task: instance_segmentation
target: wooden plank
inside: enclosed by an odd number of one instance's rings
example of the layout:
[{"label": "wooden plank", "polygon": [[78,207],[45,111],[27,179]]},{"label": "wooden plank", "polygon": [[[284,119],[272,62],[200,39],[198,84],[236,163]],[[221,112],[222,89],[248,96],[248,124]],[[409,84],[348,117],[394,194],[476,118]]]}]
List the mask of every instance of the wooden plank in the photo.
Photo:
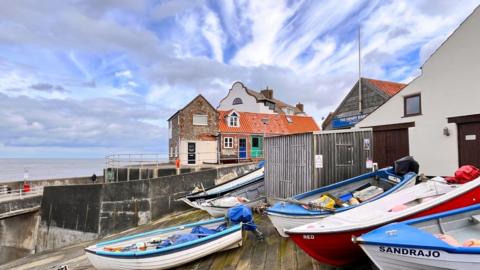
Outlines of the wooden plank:
[{"label": "wooden plank", "polygon": [[259,241],[260,240],[255,240],[255,248],[251,258],[250,269],[264,269],[265,262],[266,256],[267,244],[265,240]]},{"label": "wooden plank", "polygon": [[246,239],[245,244],[242,248],[241,254],[235,269],[240,270],[250,269],[250,260],[252,253],[253,255],[254,248],[254,244],[252,244],[256,241],[255,236],[248,232],[246,234]]},{"label": "wooden plank", "polygon": [[280,240],[280,246],[279,255],[281,263],[281,265],[280,269],[284,270],[288,270],[297,269],[296,264],[296,254],[294,245],[293,241],[288,238],[283,238],[281,239]]},{"label": "wooden plank", "polygon": [[302,250],[302,249],[295,245],[297,269],[305,269],[305,270],[309,269],[313,269],[312,260],[312,258]]}]

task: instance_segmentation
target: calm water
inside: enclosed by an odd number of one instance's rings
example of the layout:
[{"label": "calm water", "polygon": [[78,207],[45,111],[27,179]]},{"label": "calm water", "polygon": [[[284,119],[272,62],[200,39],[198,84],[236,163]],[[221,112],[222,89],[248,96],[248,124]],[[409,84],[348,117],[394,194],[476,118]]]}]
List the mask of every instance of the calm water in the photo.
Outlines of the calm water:
[{"label": "calm water", "polygon": [[105,159],[22,159],[0,158],[0,182],[23,180],[24,176],[24,171],[28,170],[29,180],[60,178],[86,176],[90,176],[94,173],[98,175],[103,175],[103,168],[105,165]]}]

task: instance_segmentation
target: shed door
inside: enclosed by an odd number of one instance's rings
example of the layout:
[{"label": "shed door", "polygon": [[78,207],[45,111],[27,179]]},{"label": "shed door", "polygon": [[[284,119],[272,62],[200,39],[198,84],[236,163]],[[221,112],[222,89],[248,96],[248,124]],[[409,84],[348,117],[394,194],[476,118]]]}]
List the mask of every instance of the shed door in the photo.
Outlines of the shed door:
[{"label": "shed door", "polygon": [[465,165],[473,165],[480,168],[480,122],[475,122],[473,123],[466,123],[458,124],[458,132],[459,154],[459,160],[460,166]]},{"label": "shed door", "polygon": [[381,168],[389,166],[393,166],[393,162],[398,159],[409,155],[409,145],[408,128],[402,128],[404,129],[382,130],[373,132],[373,139],[374,143],[373,152],[373,156],[374,162],[378,162],[379,168]]}]

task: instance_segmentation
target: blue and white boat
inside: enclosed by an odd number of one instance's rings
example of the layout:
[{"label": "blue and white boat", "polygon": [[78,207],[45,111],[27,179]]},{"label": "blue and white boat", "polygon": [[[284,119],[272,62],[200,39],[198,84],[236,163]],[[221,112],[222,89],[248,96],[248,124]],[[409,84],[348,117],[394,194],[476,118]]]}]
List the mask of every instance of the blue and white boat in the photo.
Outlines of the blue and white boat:
[{"label": "blue and white boat", "polygon": [[464,270],[471,269],[479,269],[480,265],[480,203],[471,206],[397,223],[389,224],[362,235],[354,240],[380,269],[460,269]]},{"label": "blue and white boat", "polygon": [[242,229],[257,232],[252,213],[250,209],[244,206],[238,206],[228,211],[228,217],[214,219],[136,234],[109,241],[101,242],[85,248],[87,257],[94,267],[99,270],[136,269],[166,269],[182,265],[213,253],[238,247],[242,245]]},{"label": "blue and white boat", "polygon": [[[271,207],[267,209],[268,216],[274,226],[280,235],[284,237],[289,237],[284,231],[299,226],[318,221],[330,215],[348,210],[378,199],[408,187],[415,185],[417,173],[413,172],[409,172],[403,175],[395,174],[392,166],[345,180],[331,185],[323,187],[304,193],[296,195],[285,201],[281,201],[276,203]],[[332,209],[320,208],[316,207],[314,202],[326,194],[342,200],[345,203]],[[362,199],[354,201],[350,200],[365,190],[367,194]]]}]

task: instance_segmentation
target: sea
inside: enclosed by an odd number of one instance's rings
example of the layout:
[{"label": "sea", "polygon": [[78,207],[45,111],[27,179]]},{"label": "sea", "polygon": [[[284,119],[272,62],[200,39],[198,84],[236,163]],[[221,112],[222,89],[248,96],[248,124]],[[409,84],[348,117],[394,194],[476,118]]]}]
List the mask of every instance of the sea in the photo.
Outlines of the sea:
[{"label": "sea", "polygon": [[40,158],[0,158],[0,183],[3,182],[17,181],[22,180],[27,177],[29,181],[60,178],[90,176],[95,173],[98,176],[103,174],[103,169],[105,166],[105,159],[86,159]]}]

